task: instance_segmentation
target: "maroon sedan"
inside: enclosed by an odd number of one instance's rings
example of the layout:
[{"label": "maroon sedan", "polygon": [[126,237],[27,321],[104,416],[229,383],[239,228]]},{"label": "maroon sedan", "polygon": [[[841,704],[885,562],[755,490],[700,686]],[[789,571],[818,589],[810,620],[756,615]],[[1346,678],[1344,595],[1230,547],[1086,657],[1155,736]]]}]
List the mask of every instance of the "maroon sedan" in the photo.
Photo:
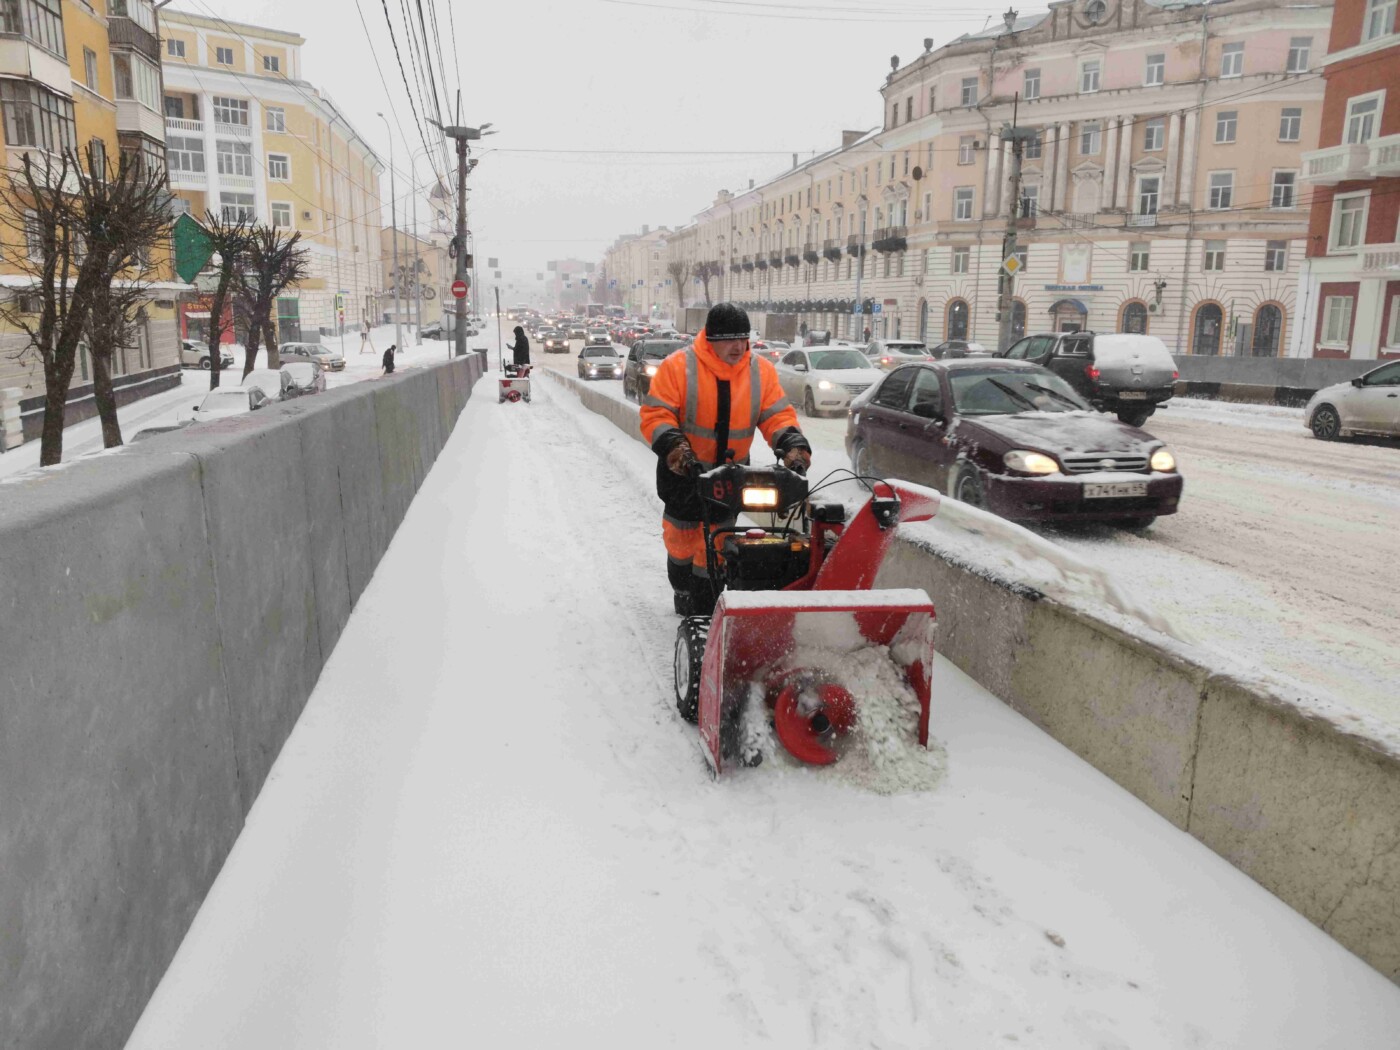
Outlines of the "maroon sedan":
[{"label": "maroon sedan", "polygon": [[857,473],[868,476],[894,477],[923,484],[1008,518],[1021,520],[1114,521],[1144,528],[1160,515],[1176,513],[1183,482],[1171,453],[1158,438],[1094,411],[1065,381],[1045,368],[1020,361],[963,359],[907,365],[895,369],[851,407],[845,446]]}]

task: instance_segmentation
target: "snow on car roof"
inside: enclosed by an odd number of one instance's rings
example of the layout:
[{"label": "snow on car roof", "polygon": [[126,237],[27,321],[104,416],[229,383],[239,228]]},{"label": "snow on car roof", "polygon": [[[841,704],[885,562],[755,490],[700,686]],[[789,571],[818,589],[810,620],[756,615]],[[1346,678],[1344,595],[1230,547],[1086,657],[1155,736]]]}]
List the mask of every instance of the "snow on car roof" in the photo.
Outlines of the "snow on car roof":
[{"label": "snow on car roof", "polygon": [[1117,333],[1096,335],[1093,341],[1093,353],[1096,364],[1115,364],[1148,363],[1174,369],[1175,363],[1162,340],[1153,335]]}]

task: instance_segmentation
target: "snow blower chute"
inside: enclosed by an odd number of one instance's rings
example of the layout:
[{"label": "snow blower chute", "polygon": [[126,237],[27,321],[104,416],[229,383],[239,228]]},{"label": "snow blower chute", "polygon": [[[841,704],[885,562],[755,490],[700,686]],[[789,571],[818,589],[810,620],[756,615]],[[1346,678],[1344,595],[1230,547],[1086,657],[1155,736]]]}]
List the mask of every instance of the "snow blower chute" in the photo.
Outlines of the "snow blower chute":
[{"label": "snow blower chute", "polygon": [[499,381],[498,403],[509,401],[513,403],[523,400],[527,402],[531,400],[530,390],[531,386],[529,377],[532,366],[525,364],[519,365],[507,362],[504,366],[504,375]]},{"label": "snow blower chute", "polygon": [[[745,715],[760,689],[775,737],[789,754],[806,764],[827,765],[839,759],[842,738],[860,721],[861,682],[843,681],[842,659],[859,650],[880,647],[919,701],[918,742],[927,747],[935,608],[924,590],[870,589],[899,522],[929,520],[937,510],[937,495],[881,481],[871,481],[872,494],[848,522],[842,502],[810,502],[807,478],[779,465],[761,469],[730,463],[700,475],[708,574],[717,598],[712,616],[685,616],[677,632],[674,682],[678,711],[689,721],[698,723],[705,754],[717,774],[730,763],[757,764]],[[748,526],[735,523],[739,512],[772,514],[770,525]]]}]

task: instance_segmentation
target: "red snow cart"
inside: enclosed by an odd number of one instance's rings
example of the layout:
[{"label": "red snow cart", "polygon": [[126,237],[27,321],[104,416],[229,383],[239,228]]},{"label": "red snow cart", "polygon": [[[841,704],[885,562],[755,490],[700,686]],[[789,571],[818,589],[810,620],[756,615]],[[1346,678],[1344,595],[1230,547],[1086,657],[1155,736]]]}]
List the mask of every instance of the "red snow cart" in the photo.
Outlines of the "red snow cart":
[{"label": "red snow cart", "polygon": [[508,402],[531,401],[529,378],[532,366],[527,364],[519,365],[508,363],[504,365],[504,376],[499,380],[498,403]]},{"label": "red snow cart", "polygon": [[[705,755],[717,775],[732,761],[755,766],[763,755],[754,744],[757,721],[766,720],[783,749],[801,762],[826,766],[840,758],[842,738],[859,722],[863,689],[871,682],[854,674],[855,653],[872,649],[892,663],[895,674],[918,698],[918,743],[927,747],[935,611],[925,591],[870,589],[899,522],[927,520],[937,512],[937,494],[865,478],[871,495],[849,520],[843,502],[810,500],[807,478],[780,465],[761,469],[730,463],[700,475],[708,574],[716,600],[713,615],[684,617],[678,629],[675,654],[675,689],[678,710],[687,721],[698,723]],[[738,514],[768,514],[768,525],[737,524]]]}]

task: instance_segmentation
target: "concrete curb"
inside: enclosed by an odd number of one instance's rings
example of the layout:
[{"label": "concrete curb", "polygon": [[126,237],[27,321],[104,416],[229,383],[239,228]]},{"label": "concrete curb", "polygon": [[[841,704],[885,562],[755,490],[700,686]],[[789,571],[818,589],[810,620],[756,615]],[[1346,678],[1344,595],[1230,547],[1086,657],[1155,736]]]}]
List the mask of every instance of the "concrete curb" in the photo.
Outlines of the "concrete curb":
[{"label": "concrete curb", "polygon": [[[1046,597],[1019,581],[989,576],[900,535],[876,580],[881,587],[922,587],[933,597],[938,616],[937,649],[964,672],[1166,818],[1239,868],[1393,981],[1400,983],[1400,792],[1400,752],[1328,718],[1300,697],[1286,697],[1264,683],[1246,682],[1212,668],[1202,653],[1143,629],[1140,633]],[[575,378],[544,371],[577,394],[584,405],[640,441],[637,406],[602,395]]]},{"label": "concrete curb", "polygon": [[0,1046],[104,1048],[122,1046],[201,905],[357,601],[483,371],[476,355],[179,431],[4,486],[0,510],[0,717],[0,911],[6,930],[0,968]]}]

